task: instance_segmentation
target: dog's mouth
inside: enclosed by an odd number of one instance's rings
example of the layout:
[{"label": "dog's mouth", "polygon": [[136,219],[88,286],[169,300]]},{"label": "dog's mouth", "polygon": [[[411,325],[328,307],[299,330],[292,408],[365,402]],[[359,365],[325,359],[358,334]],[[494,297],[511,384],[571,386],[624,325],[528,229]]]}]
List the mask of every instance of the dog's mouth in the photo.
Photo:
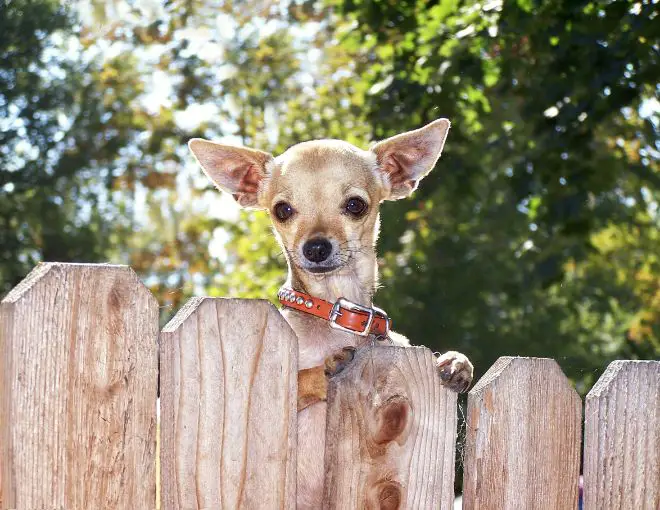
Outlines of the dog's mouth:
[{"label": "dog's mouth", "polygon": [[340,265],[337,265],[333,266],[325,266],[307,267],[303,267],[303,269],[311,273],[316,274],[320,274],[329,273],[339,269],[343,266]]}]

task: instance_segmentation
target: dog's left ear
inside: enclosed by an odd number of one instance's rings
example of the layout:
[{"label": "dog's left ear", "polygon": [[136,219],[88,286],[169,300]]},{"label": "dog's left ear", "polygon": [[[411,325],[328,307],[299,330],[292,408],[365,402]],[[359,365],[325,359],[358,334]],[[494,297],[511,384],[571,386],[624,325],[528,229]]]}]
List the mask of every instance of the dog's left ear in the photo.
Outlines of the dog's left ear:
[{"label": "dog's left ear", "polygon": [[188,146],[207,176],[211,179],[218,188],[231,194],[241,206],[251,208],[258,208],[258,193],[264,178],[266,177],[268,164],[274,159],[270,154],[261,151],[245,147],[225,145],[197,138],[189,141]]},{"label": "dog's left ear", "polygon": [[415,190],[420,180],[432,170],[440,156],[450,127],[450,122],[446,119],[439,119],[419,129],[400,134],[377,143],[371,150],[377,155],[378,169],[387,175],[390,186],[390,190],[385,199],[395,200],[407,197]]}]

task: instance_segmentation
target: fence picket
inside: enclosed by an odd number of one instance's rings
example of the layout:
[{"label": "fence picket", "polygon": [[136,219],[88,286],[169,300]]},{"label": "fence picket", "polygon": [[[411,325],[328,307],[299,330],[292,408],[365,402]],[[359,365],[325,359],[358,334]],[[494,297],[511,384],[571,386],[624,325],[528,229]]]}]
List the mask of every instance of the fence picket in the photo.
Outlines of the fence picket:
[{"label": "fence picket", "polygon": [[511,510],[565,510],[577,507],[580,453],[581,403],[579,397],[553,359],[502,357],[494,364],[469,393],[464,478],[464,491],[463,508],[467,510],[486,509]]},{"label": "fence picket", "polygon": [[658,510],[660,506],[660,361],[613,361],[587,396],[585,410],[584,490],[585,500],[585,510],[633,509],[638,510]]},{"label": "fence picket", "polygon": [[297,355],[297,340],[294,333],[276,309],[267,301],[209,298],[193,298],[161,332],[161,440],[162,510],[217,509],[289,509],[295,507]]},{"label": "fence picket", "polygon": [[457,412],[456,394],[442,387],[431,352],[422,347],[408,348],[385,346],[373,346],[359,350],[351,365],[330,382],[328,396],[328,415],[326,441],[326,471],[323,509],[379,508],[384,509],[452,509],[454,497],[454,468]]},{"label": "fence picket", "polygon": [[155,466],[158,304],[129,267],[122,266],[48,263],[39,265],[0,303],[0,508],[34,509],[57,508],[75,509],[110,508],[153,509],[155,502]]}]

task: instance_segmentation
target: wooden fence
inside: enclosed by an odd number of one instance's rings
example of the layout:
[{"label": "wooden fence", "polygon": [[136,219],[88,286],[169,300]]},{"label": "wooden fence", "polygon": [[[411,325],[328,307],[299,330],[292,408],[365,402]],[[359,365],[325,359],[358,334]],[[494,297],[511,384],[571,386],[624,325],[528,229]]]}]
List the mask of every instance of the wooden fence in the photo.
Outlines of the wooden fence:
[{"label": "wooden fence", "polygon": [[[265,301],[195,297],[158,335],[158,304],[129,267],[57,263],[40,265],[0,304],[0,509],[35,510],[129,509],[134,510],[289,509],[295,507],[297,338],[275,308]],[[554,360],[504,357],[491,367],[469,393],[465,444],[463,509],[576,509],[581,459],[584,467],[584,509],[660,509],[660,361],[613,361],[585,400],[583,421],[581,400]],[[452,509],[457,428],[457,396],[440,386],[430,351],[423,348],[374,347],[360,350],[353,364],[330,383],[324,509]],[[160,381],[160,503],[157,499],[157,388]]]}]

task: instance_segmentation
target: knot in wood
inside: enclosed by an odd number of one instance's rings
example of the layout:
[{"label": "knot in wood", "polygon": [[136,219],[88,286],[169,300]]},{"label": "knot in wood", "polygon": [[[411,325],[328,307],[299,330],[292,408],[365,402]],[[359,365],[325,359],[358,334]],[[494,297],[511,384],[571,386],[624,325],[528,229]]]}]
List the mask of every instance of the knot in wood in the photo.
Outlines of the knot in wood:
[{"label": "knot in wood", "polygon": [[373,435],[374,443],[381,445],[390,442],[401,436],[406,428],[409,418],[411,406],[410,401],[406,397],[399,395],[394,395],[377,408],[375,414],[375,429]]},{"label": "knot in wood", "polygon": [[378,504],[377,508],[380,510],[397,510],[400,508],[402,497],[402,489],[400,485],[393,481],[380,483],[380,491],[378,497]]}]

